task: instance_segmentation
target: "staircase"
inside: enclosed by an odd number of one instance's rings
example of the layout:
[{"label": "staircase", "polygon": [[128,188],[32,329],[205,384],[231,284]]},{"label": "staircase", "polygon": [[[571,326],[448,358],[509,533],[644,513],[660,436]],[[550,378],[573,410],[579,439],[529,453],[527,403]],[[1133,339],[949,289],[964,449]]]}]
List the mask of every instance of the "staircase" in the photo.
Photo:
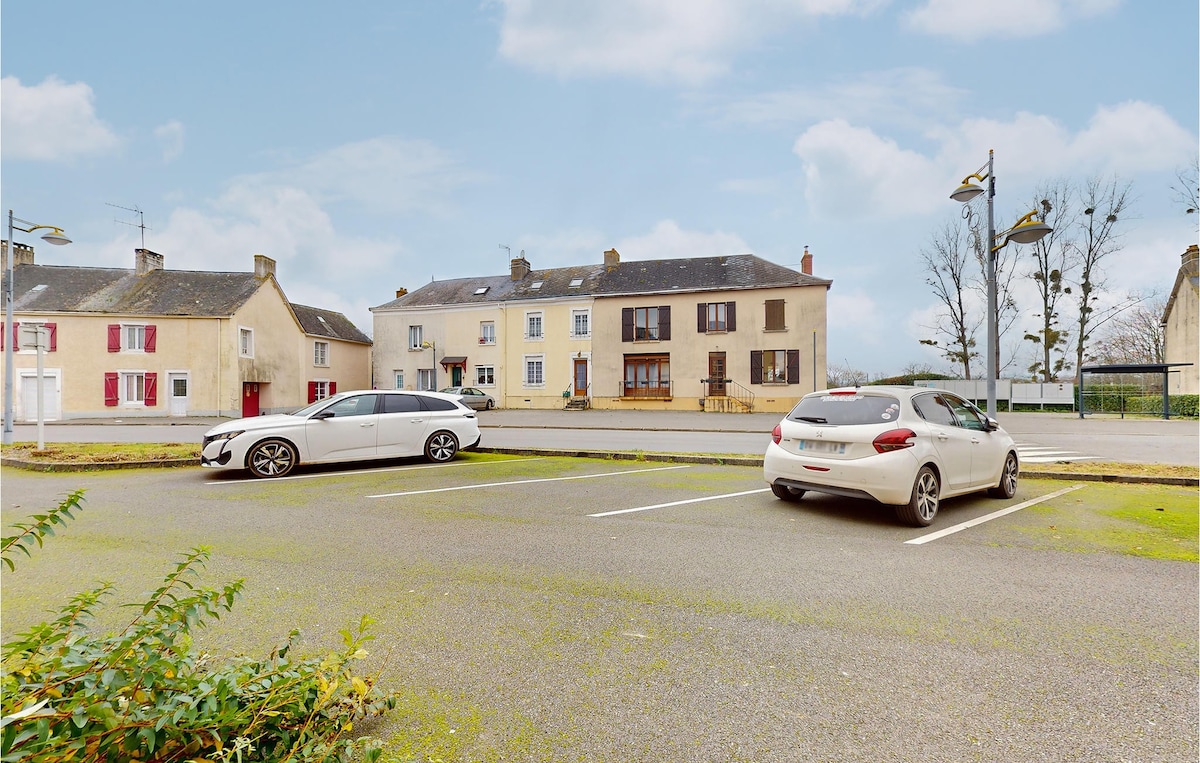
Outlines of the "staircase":
[{"label": "staircase", "polygon": [[584,397],[570,397],[564,406],[564,410],[572,410],[576,411],[589,409],[590,405],[588,398]]}]

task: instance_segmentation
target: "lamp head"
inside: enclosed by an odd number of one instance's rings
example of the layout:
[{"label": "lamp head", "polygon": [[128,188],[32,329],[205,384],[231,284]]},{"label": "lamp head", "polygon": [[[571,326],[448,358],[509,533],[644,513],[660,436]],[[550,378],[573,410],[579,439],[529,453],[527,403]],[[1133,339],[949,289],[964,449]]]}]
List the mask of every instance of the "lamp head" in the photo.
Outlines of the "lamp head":
[{"label": "lamp head", "polygon": [[67,238],[60,228],[54,227],[51,231],[42,236],[42,239],[51,244],[60,246],[72,243],[71,239]]},{"label": "lamp head", "polygon": [[1053,230],[1049,225],[1043,222],[1030,219],[1026,221],[1022,221],[1012,228],[1008,235],[1008,239],[1020,244],[1027,244],[1036,242],[1043,238]]},{"label": "lamp head", "polygon": [[982,187],[974,183],[964,181],[949,197],[953,200],[962,203],[968,202],[974,199],[985,191]]}]

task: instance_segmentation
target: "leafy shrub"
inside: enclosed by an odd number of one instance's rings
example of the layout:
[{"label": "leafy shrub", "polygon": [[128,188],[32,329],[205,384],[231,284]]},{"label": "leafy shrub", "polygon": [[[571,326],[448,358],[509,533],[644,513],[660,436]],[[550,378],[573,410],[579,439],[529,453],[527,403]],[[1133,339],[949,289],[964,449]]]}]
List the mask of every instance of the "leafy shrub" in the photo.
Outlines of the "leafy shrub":
[{"label": "leafy shrub", "polygon": [[[112,592],[111,582],[74,596],[53,622],[40,624],[3,646],[3,686],[0,761],[343,761],[357,755],[370,762],[378,759],[381,749],[372,739],[345,739],[360,719],[379,715],[395,707],[396,697],[374,688],[375,678],[355,675],[350,664],[364,657],[370,619],[363,617],[356,631],[342,630],[343,648],[319,658],[297,659],[290,655],[299,631],[261,660],[240,658],[223,661],[192,651],[191,630],[230,611],[244,584],[240,579],[216,589],[198,587],[191,582],[209,559],[209,549],[200,546],[184,556],[145,602],[128,604],[136,614],[121,631],[101,637],[88,631],[95,611]],[[2,539],[3,563],[14,571],[13,551],[29,554],[80,508],[84,492],[77,490],[47,514],[33,515],[33,522],[13,525],[21,532]]]}]

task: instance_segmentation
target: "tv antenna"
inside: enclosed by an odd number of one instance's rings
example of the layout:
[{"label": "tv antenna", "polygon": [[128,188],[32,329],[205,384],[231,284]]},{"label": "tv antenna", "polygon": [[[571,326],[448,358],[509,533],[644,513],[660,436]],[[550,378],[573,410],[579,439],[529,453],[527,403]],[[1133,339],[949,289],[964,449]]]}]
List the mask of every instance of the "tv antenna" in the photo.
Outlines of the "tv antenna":
[{"label": "tv antenna", "polygon": [[144,214],[142,210],[135,205],[134,207],[126,207],[119,205],[105,202],[108,206],[136,213],[139,217],[139,222],[135,224],[131,222],[116,219],[113,221],[123,224],[129,225],[140,229],[141,237],[141,248],[145,250],[145,231],[147,228],[144,223]]},{"label": "tv antenna", "polygon": [[499,248],[506,250],[506,251],[508,255],[509,259],[511,259],[511,248],[508,246],[501,244],[500,243]]}]

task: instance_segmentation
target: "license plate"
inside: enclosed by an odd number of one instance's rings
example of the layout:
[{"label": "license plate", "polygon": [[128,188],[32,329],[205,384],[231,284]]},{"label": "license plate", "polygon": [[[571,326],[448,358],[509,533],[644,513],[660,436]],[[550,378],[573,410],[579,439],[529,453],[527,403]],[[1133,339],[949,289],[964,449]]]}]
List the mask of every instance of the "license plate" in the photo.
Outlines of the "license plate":
[{"label": "license plate", "polygon": [[818,453],[841,454],[845,453],[846,444],[842,443],[820,440],[799,440],[797,444],[797,450]]}]

